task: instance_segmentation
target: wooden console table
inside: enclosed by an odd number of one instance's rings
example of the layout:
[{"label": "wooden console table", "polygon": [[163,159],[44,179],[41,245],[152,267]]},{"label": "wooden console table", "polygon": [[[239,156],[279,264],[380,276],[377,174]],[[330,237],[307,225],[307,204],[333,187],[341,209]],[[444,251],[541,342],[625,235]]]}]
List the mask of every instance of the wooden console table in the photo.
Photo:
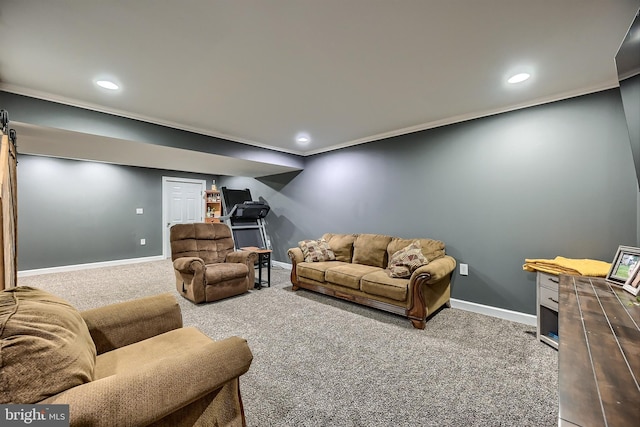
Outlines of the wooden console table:
[{"label": "wooden console table", "polygon": [[559,370],[558,374],[559,390],[559,426],[638,426],[640,421],[640,306],[633,304],[635,297],[616,286],[608,284],[604,279],[581,276],[561,275],[559,285]]}]

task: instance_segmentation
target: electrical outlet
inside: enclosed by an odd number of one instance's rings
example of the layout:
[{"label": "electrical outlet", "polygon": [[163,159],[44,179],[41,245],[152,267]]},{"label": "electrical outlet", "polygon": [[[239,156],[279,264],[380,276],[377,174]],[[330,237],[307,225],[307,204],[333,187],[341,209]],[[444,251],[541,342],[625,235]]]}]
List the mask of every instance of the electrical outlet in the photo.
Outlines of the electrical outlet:
[{"label": "electrical outlet", "polygon": [[469,275],[468,274],[468,264],[460,264],[460,275],[465,276]]},{"label": "electrical outlet", "polygon": [[140,245],[146,245],[146,239],[142,238],[144,239],[140,239]]},{"label": "electrical outlet", "polygon": [[143,214],[143,208],[136,208],[136,214],[140,215]]}]

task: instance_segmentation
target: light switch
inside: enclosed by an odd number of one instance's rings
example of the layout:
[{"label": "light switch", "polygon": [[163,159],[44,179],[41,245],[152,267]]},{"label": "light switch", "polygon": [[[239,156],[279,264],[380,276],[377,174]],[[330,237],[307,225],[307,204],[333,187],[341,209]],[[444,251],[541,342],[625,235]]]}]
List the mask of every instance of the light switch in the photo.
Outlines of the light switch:
[{"label": "light switch", "polygon": [[460,275],[465,276],[469,275],[468,274],[468,264],[460,264]]},{"label": "light switch", "polygon": [[140,239],[140,245],[146,245],[146,239],[142,238],[144,239]]},{"label": "light switch", "polygon": [[136,214],[140,214],[139,215],[143,214],[143,208],[136,208]]}]

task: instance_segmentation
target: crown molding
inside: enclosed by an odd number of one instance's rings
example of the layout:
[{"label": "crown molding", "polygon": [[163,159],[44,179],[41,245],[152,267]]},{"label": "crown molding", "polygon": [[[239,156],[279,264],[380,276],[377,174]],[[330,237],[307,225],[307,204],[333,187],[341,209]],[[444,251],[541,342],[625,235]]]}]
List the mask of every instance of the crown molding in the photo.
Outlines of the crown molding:
[{"label": "crown molding", "polygon": [[113,115],[125,118],[137,120],[162,126],[186,131],[211,137],[218,138],[266,149],[297,155],[304,156],[304,153],[292,150],[287,150],[254,141],[204,129],[188,126],[182,124],[112,108],[108,108],[101,105],[86,102],[45,92],[0,82],[0,91],[12,93],[40,99],[70,106]]},{"label": "crown molding", "polygon": [[472,120],[519,110],[590,94],[620,86],[617,81],[592,86],[536,99],[525,103],[516,104],[505,108],[487,110],[454,116],[439,120],[424,123],[404,128],[381,133],[358,139],[348,141],[320,149],[307,151],[286,150],[258,142],[198,128],[186,126],[181,124],[115,109],[108,108],[96,104],[81,102],[77,100],[19,86],[0,83],[0,90],[90,110],[142,121],[168,127],[249,145],[257,147],[305,157],[399,136]]},{"label": "crown molding", "polygon": [[304,154],[306,156],[314,155],[375,141],[418,132],[426,130],[481,118],[500,114],[536,106],[568,99],[602,91],[610,89],[618,86],[617,82],[596,85],[578,90],[570,91],[565,92],[551,96],[539,98],[525,103],[517,104],[505,108],[481,111],[446,118],[396,130],[377,134],[367,137],[346,142],[332,146],[328,148],[309,151]]}]

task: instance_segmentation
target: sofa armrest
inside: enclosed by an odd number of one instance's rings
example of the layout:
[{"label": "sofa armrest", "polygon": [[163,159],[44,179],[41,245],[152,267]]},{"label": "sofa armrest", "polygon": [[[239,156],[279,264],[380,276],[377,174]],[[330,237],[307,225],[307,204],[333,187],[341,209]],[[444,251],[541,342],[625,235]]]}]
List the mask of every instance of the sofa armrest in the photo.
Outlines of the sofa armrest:
[{"label": "sofa armrest", "polygon": [[290,248],[287,253],[289,257],[292,261],[293,264],[299,263],[304,261],[304,256],[302,250],[298,247],[293,247],[295,248]]},{"label": "sofa armrest", "polygon": [[437,282],[446,276],[452,273],[456,267],[456,261],[452,256],[445,255],[445,256],[432,261],[427,264],[422,266],[415,270],[412,276],[412,280],[422,274],[427,274],[431,277],[425,282],[428,284],[436,283]]},{"label": "sofa armrest", "polygon": [[175,297],[171,293],[162,294],[109,305],[81,312],[99,354],[143,340],[177,328],[182,327],[182,319],[180,307]]},{"label": "sofa armrest", "polygon": [[203,270],[205,266],[204,262],[201,258],[197,257],[181,257],[173,261],[173,265],[174,269],[180,272],[192,275],[198,272]]},{"label": "sofa armrest", "polygon": [[297,264],[304,261],[304,256],[302,250],[298,247],[293,247],[295,248],[290,248],[287,252],[288,257],[292,260],[292,266],[290,274],[290,278],[292,285],[292,290],[296,291],[299,289],[299,285],[297,273]]},{"label": "sofa armrest", "polygon": [[161,419],[211,392],[216,390],[248,371],[253,357],[246,340],[238,337],[231,337],[226,339],[185,350],[177,355],[163,356],[146,364],[142,363],[134,369],[75,387],[39,402],[43,404],[70,404],[70,426],[127,426],[146,425]]}]

